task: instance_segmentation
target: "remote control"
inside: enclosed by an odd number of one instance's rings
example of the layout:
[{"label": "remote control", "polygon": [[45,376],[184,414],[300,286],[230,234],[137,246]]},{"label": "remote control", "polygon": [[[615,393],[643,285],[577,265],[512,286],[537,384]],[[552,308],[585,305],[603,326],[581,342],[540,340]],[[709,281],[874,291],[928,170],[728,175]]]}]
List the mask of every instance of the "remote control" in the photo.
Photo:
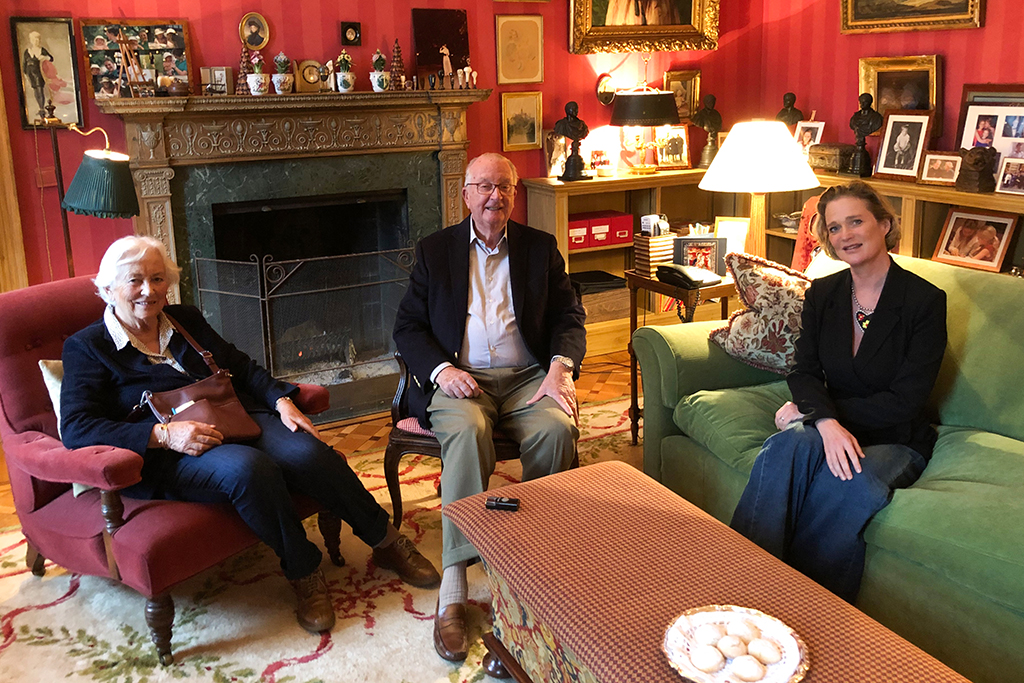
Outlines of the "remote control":
[{"label": "remote control", "polygon": [[492,509],[512,511],[518,511],[520,502],[519,499],[513,498],[492,496],[487,498],[485,505],[486,509]]}]

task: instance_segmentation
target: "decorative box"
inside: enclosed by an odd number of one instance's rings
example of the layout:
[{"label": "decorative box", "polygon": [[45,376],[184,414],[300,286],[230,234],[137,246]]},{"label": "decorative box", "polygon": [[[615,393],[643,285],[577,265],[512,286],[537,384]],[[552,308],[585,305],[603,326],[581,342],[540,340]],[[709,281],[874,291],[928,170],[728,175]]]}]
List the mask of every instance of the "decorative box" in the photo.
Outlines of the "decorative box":
[{"label": "decorative box", "polygon": [[848,169],[855,148],[853,144],[839,143],[827,143],[810,145],[808,156],[808,163],[814,169],[832,172],[842,172]]}]

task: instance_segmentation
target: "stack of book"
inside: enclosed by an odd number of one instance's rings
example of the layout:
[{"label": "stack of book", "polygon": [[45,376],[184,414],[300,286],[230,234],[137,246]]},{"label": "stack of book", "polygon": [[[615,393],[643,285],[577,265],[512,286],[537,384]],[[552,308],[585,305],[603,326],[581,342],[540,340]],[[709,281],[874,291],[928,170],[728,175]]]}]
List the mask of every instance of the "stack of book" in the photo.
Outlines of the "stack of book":
[{"label": "stack of book", "polygon": [[658,264],[671,262],[673,258],[673,246],[675,235],[671,233],[665,235],[652,237],[640,235],[634,235],[634,267],[637,274],[650,278],[654,278]]}]

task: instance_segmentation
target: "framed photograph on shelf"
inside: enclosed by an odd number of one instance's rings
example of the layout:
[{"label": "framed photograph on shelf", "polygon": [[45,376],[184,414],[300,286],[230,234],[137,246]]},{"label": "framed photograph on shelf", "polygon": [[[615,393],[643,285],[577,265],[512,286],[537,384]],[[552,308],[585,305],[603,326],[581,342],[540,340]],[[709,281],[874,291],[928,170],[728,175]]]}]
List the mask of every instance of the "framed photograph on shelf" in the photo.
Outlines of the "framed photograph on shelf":
[{"label": "framed photograph on shelf", "polygon": [[673,93],[680,121],[684,123],[688,121],[693,114],[700,106],[700,70],[685,70],[683,71],[666,71],[663,78],[663,89]]},{"label": "framed photograph on shelf", "polygon": [[22,129],[33,129],[33,122],[46,116],[45,106],[51,102],[55,107],[54,116],[65,124],[84,125],[79,85],[79,70],[72,18],[10,17],[12,43],[15,59],[16,81]]},{"label": "framed photograph on shelf", "polygon": [[1024,195],[1024,159],[1007,157],[1002,160],[998,173],[996,191],[1009,194]]},{"label": "framed photograph on shelf", "polygon": [[657,156],[657,163],[660,168],[666,170],[689,169],[690,165],[688,142],[688,126],[684,125],[664,126],[655,128],[655,148]]},{"label": "framed photograph on shelf", "polygon": [[553,130],[543,130],[543,137],[544,140],[543,149],[547,177],[556,177],[561,176],[564,172],[564,167],[567,155],[569,152],[564,136],[556,134]]},{"label": "framed photograph on shelf", "polygon": [[527,83],[542,83],[544,79],[543,48],[543,15],[495,15],[496,27],[497,83],[502,84]]},{"label": "framed photograph on shelf", "polygon": [[993,147],[997,153],[994,171],[997,175],[1003,158],[1024,158],[1024,105],[986,104],[972,104],[967,108],[963,130],[959,141],[960,147],[969,149],[975,147]]},{"label": "framed photograph on shelf", "polygon": [[131,20],[127,19],[84,19],[80,22],[85,51],[84,59],[89,75],[86,79],[88,95],[96,99],[107,99],[115,97],[132,97],[136,94],[129,88],[128,65],[123,65],[119,46],[117,42],[119,32],[127,42],[127,49],[137,62],[140,70],[137,80],[146,84],[147,89],[162,88],[174,80],[195,83],[194,68],[189,57],[189,34],[187,21],[180,19]]},{"label": "framed photograph on shelf", "polygon": [[821,143],[825,121],[799,121],[796,126],[794,137],[801,147],[803,155],[808,157],[810,145]]},{"label": "framed photograph on shelf", "polygon": [[539,90],[527,92],[504,92],[501,96],[502,124],[502,151],[516,151],[542,148],[542,94]]},{"label": "framed photograph on shelf", "polygon": [[995,272],[1000,271],[1017,223],[1018,216],[1014,214],[961,207],[951,207],[948,214],[932,260],[973,268]]},{"label": "framed photograph on shelf", "polygon": [[718,49],[719,0],[664,0],[641,2],[633,0],[569,0],[570,30],[570,51],[575,54],[584,54],[604,52],[644,52]]},{"label": "framed photograph on shelf", "polygon": [[894,110],[886,114],[881,144],[879,148],[875,176],[899,180],[916,181],[929,137],[932,118],[932,112],[927,112]]},{"label": "framed photograph on shelf", "polygon": [[745,244],[746,238],[749,228],[750,219],[746,217],[734,217],[716,216],[715,221],[715,238],[726,238],[726,253],[746,253]]},{"label": "framed photograph on shelf", "polygon": [[924,55],[922,56],[863,58],[859,59],[859,93],[868,92],[874,97],[874,108],[883,115],[892,110],[931,110],[935,112],[932,129],[932,137],[941,136],[942,128],[941,114],[942,108],[942,60],[940,55]]},{"label": "framed photograph on shelf", "polygon": [[727,252],[727,238],[709,235],[678,236],[674,239],[673,262],[680,265],[693,266],[706,269],[722,276],[726,274],[725,256]]},{"label": "framed photograph on shelf", "polygon": [[883,3],[876,0],[841,0],[841,34],[896,32],[977,28],[981,27],[983,0],[952,0],[948,2],[930,2],[924,3],[919,0],[889,0]]},{"label": "framed photograph on shelf", "polygon": [[947,186],[951,187],[955,185],[963,158],[956,154],[937,152],[926,152],[921,168],[920,182],[924,184]]},{"label": "framed photograph on shelf", "polygon": [[1018,106],[1024,106],[1024,84],[965,84],[963,87],[958,119],[957,140],[962,138],[968,109],[972,104],[983,105],[988,104]]}]

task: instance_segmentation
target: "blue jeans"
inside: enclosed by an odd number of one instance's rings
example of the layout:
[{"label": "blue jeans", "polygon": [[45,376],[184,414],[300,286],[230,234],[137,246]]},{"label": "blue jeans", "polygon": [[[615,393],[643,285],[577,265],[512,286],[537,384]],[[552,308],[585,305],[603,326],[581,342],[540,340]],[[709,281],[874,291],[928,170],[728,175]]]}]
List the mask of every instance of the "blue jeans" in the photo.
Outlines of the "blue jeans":
[{"label": "blue jeans", "polygon": [[856,599],[864,567],[865,547],[862,532],[871,517],[889,503],[894,489],[907,487],[917,480],[927,464],[923,456],[905,445],[877,445],[863,448],[866,457],[861,460],[862,471],[846,482],[834,476],[828,468],[821,436],[814,427],[797,425],[776,434],[767,439],[754,464],[749,480],[731,521],[733,529],[851,603]]},{"label": "blue jeans", "polygon": [[284,426],[276,413],[253,413],[252,417],[263,430],[260,438],[247,442],[220,445],[196,457],[161,449],[150,449],[145,455],[142,482],[124,491],[127,496],[142,498],[157,498],[208,503],[229,502],[253,532],[279,556],[284,575],[291,581],[307,575],[318,567],[322,557],[321,551],[308,539],[290,493],[300,493],[316,500],[329,511],[350,525],[355,535],[372,547],[385,539],[389,517],[363,485],[344,459],[329,446],[303,431],[293,433]]}]

